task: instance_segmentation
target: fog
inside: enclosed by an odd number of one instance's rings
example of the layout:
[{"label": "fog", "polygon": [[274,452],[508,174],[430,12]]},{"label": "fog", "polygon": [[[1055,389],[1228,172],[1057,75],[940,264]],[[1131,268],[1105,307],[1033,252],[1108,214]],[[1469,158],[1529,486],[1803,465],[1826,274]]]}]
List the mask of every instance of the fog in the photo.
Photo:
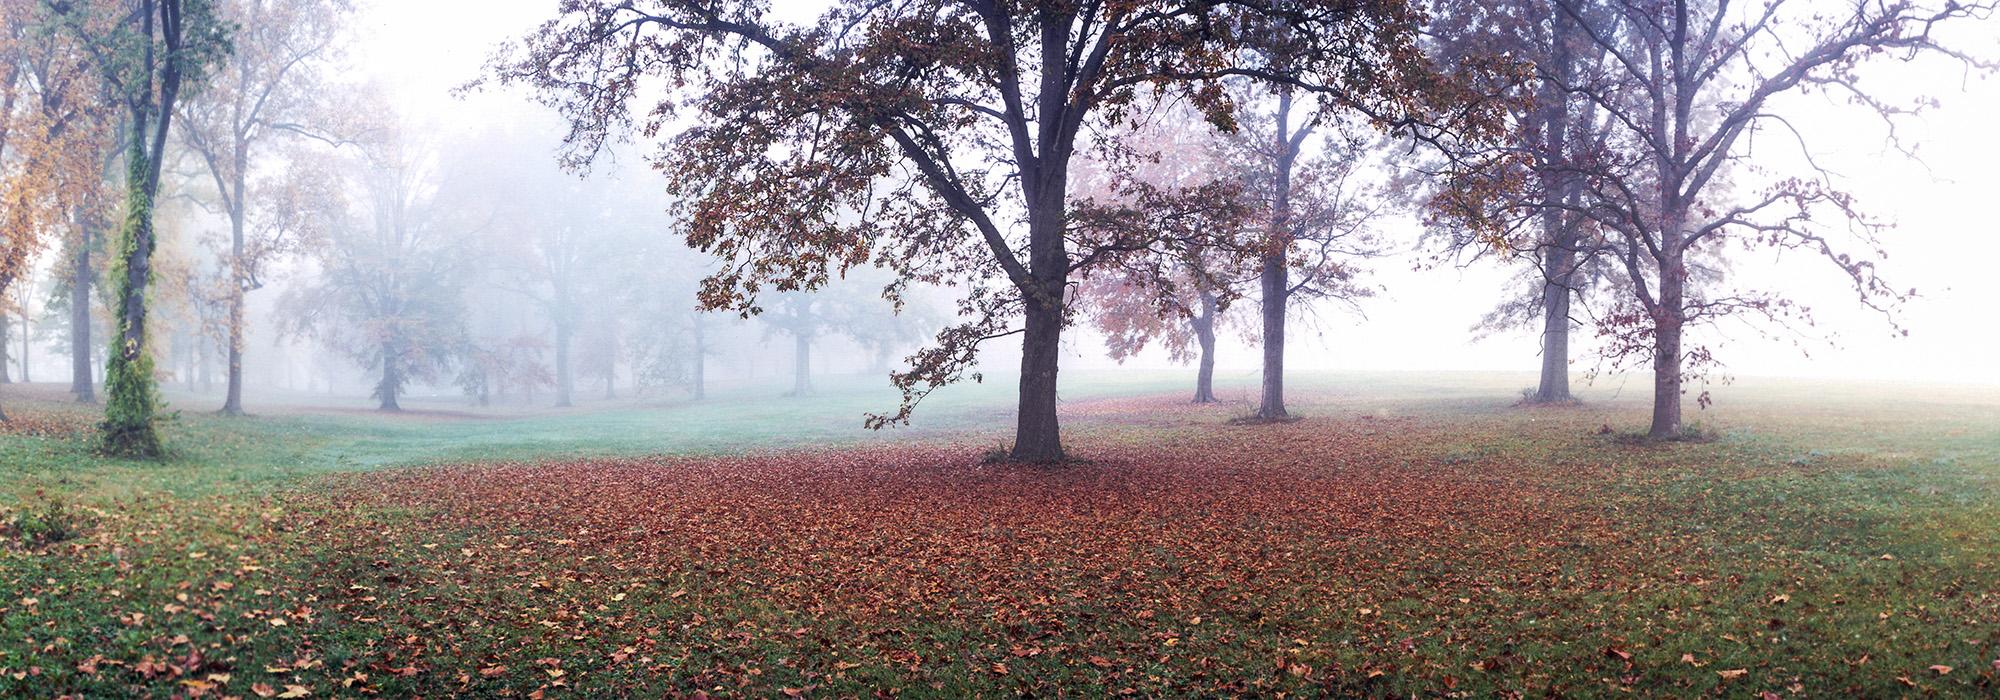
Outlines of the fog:
[{"label": "fog", "polygon": [[[565,123],[518,87],[470,87],[500,44],[523,35],[554,13],[549,0],[489,2],[377,2],[360,5],[323,89],[346,91],[347,128],[395,135],[393,147],[318,147],[297,189],[332,183],[345,228],[275,257],[249,300],[244,384],[252,398],[317,394],[359,404],[380,386],[378,329],[366,309],[390,286],[412,296],[400,304],[436,304],[440,327],[411,329],[437,338],[437,347],[415,349],[407,393],[426,399],[488,405],[542,405],[617,396],[682,396],[699,385],[754,385],[788,393],[809,392],[812,375],[865,375],[883,378],[952,318],[953,292],[919,286],[901,316],[878,296],[889,274],[863,268],[814,295],[769,295],[763,316],[696,312],[698,283],[719,264],[672,235],[664,176],[646,165],[661,136],[614,144],[583,173],[558,165]],[[1872,65],[1863,78],[1904,99],[1934,95],[1939,104],[1903,126],[1921,161],[1892,149],[1882,120],[1834,96],[1792,96],[1782,104],[1812,152],[1775,142],[1753,146],[1772,178],[1809,159],[1839,176],[1865,211],[1897,224],[1885,238],[1884,277],[1919,294],[1888,317],[1855,303],[1841,276],[1821,260],[1759,252],[1737,257],[1732,276],[1780,281],[1817,312],[1816,326],[1783,330],[1731,322],[1699,332],[1718,347],[1719,378],[1761,376],[2000,384],[1993,313],[2000,282],[1988,269],[2000,253],[1990,201],[2000,184],[1989,116],[2000,112],[2000,85],[1941,60]],[[1487,333],[1474,330],[1520,269],[1485,258],[1446,257],[1419,242],[1423,226],[1408,212],[1376,223],[1389,254],[1368,262],[1373,298],[1308,308],[1287,352],[1291,368],[1310,371],[1467,370],[1532,371],[1540,345],[1533,327]],[[165,251],[186,271],[217,275],[213,251],[229,224],[214,212],[196,163],[183,154],[169,185],[183,193],[164,210]],[[219,343],[200,327],[216,312],[170,303],[164,318],[163,376],[171,388],[212,395],[223,380]],[[47,299],[57,289],[59,260],[44,256],[35,284],[16,288],[35,330],[9,353],[16,376],[52,381],[68,369],[67,340]],[[1063,342],[1065,370],[1184,368],[1155,347],[1119,362],[1108,358],[1101,335],[1080,323]],[[1260,351],[1244,332],[1225,332],[1217,350],[1218,373],[1226,382],[1255,379]],[[358,268],[405,255],[427,259],[422,289]],[[1018,366],[1018,340],[988,342],[979,370],[1002,377]],[[258,176],[276,181],[302,174],[275,158],[257,165]],[[1575,355],[1579,377],[1598,367],[1586,337]],[[809,18],[813,4],[785,2],[780,12]]]},{"label": "fog", "polygon": [[[1741,274],[1799,282],[1820,316],[1819,337],[1800,337],[1747,327],[1725,327],[1722,360],[1733,375],[2000,384],[2000,364],[1992,361],[2000,329],[1972,319],[1990,318],[2000,297],[2000,279],[1987,270],[2000,251],[1989,198],[2000,189],[2000,142],[1990,137],[1990,115],[2000,113],[2000,83],[1935,57],[1909,64],[1881,63],[1869,66],[1864,78],[1903,97],[1930,95],[1940,104],[1918,118],[1902,137],[1917,145],[1918,163],[1889,148],[1881,119],[1834,96],[1796,97],[1786,103],[1820,164],[1837,172],[1866,210],[1897,225],[1885,238],[1885,276],[1921,295],[1901,308],[1897,320],[1910,335],[1898,336],[1880,314],[1860,308],[1839,277],[1818,260],[1744,259]],[[1488,263],[1437,266],[1415,246],[1419,225],[1405,219],[1390,232],[1406,251],[1373,266],[1383,292],[1356,313],[1341,306],[1319,310],[1317,327],[1288,349],[1290,366],[1316,370],[1533,370],[1540,339],[1532,328],[1478,339],[1473,331],[1510,272]],[[489,123],[534,123],[547,113],[522,94],[490,91],[457,99],[450,90],[475,78],[496,44],[517,36],[552,15],[547,1],[497,0],[472,11],[455,2],[377,3],[365,9],[354,54],[356,69],[392,90],[402,111],[445,132],[472,132]],[[1068,343],[1073,368],[1176,367],[1156,351],[1120,364],[1107,360],[1087,327]],[[1258,370],[1256,346],[1226,334],[1216,360],[1223,371],[1250,378]],[[789,0],[775,4],[796,18],[812,17],[821,2]],[[1765,152],[1792,162],[1798,153],[1774,143]],[[1001,344],[988,362],[1005,366]],[[1984,42],[2000,51],[2000,37]],[[1967,30],[1992,34],[1990,25]]]}]

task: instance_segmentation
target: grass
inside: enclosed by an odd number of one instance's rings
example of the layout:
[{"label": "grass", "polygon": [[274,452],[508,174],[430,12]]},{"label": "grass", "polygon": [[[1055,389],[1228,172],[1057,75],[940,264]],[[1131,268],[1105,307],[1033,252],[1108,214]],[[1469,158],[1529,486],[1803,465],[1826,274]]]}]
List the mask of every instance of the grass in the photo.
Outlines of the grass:
[{"label": "grass", "polygon": [[1296,423],[1230,427],[1249,399],[1245,385],[1224,386],[1221,407],[1187,407],[1177,374],[1108,373],[1067,379],[1066,444],[1090,463],[1059,470],[982,463],[981,455],[1007,436],[1007,386],[969,387],[940,395],[912,428],[884,435],[858,430],[860,413],[894,401],[876,382],[839,385],[811,400],[776,400],[761,386],[703,403],[627,400],[567,412],[469,411],[449,404],[403,418],[294,406],[242,421],[189,412],[165,431],[174,457],[160,464],[107,461],[89,453],[90,414],[47,395],[0,389],[15,424],[0,440],[0,695],[579,694],[659,693],[856,695],[889,685],[917,695],[1104,694],[1614,695],[1991,695],[2000,691],[2000,390],[1761,381],[1724,388],[1699,420],[1713,441],[1634,445],[1619,435],[1643,426],[1642,395],[1604,385],[1575,407],[1512,407],[1521,376],[1482,374],[1304,376],[1293,380]]}]

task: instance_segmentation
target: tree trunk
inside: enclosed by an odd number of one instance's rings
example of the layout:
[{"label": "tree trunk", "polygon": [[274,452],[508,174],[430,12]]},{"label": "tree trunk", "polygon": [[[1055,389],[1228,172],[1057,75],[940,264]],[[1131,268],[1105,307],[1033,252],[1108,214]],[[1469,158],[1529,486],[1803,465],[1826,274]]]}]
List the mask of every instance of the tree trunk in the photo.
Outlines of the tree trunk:
[{"label": "tree trunk", "polygon": [[162,453],[154,418],[158,401],[152,361],[147,340],[147,288],[151,280],[151,262],[156,243],[154,232],[152,192],[140,184],[148,179],[149,157],[134,144],[123,232],[119,244],[120,274],[115,276],[115,325],[105,380],[107,397],[105,419],[102,424],[105,452],[131,458],[152,459]]},{"label": "tree trunk", "polygon": [[1273,204],[1267,248],[1262,256],[1260,278],[1263,343],[1262,395],[1257,417],[1268,421],[1289,418],[1284,399],[1284,361],[1287,308],[1290,295],[1288,254],[1292,238],[1290,201],[1292,172],[1298,153],[1289,119],[1293,99],[1289,90],[1280,90],[1275,123],[1276,162],[1273,171]]},{"label": "tree trunk", "polygon": [[11,316],[4,312],[0,312],[0,384],[12,384],[12,379],[8,367],[12,353],[10,344]]},{"label": "tree trunk", "polygon": [[1193,327],[1199,347],[1200,355],[1198,368],[1197,385],[1193,402],[1199,404],[1217,403],[1213,388],[1213,381],[1215,361],[1215,328],[1217,308],[1217,301],[1215,295],[1205,290],[1200,292],[1201,312],[1193,321]]},{"label": "tree trunk", "polygon": [[243,360],[246,282],[243,263],[244,247],[244,216],[242,198],[244,190],[239,169],[236,206],[231,212],[232,237],[230,293],[228,303],[226,399],[220,413],[229,416],[242,416]]},{"label": "tree trunk", "polygon": [[1686,273],[1684,241],[1684,227],[1689,210],[1670,195],[1662,205],[1661,241],[1657,258],[1659,270],[1659,292],[1655,305],[1650,310],[1654,327],[1654,401],[1652,421],[1648,434],[1653,439],[1670,439],[1682,436],[1681,412],[1683,383],[1682,366],[1682,344],[1686,310],[1684,304]]},{"label": "tree trunk", "polygon": [[376,390],[376,395],[379,400],[379,410],[391,412],[402,411],[398,399],[402,380],[394,344],[386,341],[383,345],[382,376]]},{"label": "tree trunk", "polygon": [[570,364],[570,356],[571,332],[566,323],[556,323],[555,329],[556,397],[554,407],[569,407],[573,405],[573,377]]},{"label": "tree trunk", "polygon": [[1009,459],[1026,462],[1054,462],[1064,460],[1057,413],[1057,386],[1062,316],[1060,297],[1053,300],[1031,295],[1026,304],[1016,437]]},{"label": "tree trunk", "polygon": [[94,216],[78,217],[81,222],[79,239],[70,259],[70,350],[72,366],[72,385],[70,390],[79,403],[95,403],[92,355],[94,348],[91,329],[91,289],[94,278],[90,258],[90,252],[94,237],[92,224],[95,220]]},{"label": "tree trunk", "polygon": [[1287,302],[1289,285],[1287,264],[1283,254],[1267,254],[1264,258],[1262,271],[1260,275],[1263,359],[1261,402],[1256,417],[1264,419],[1283,419],[1288,417],[1284,399],[1284,363]]},{"label": "tree trunk", "polygon": [[1534,400],[1538,403],[1563,403],[1572,401],[1568,373],[1570,324],[1569,311],[1575,288],[1576,235],[1562,206],[1571,204],[1576,197],[1568,143],[1572,120],[1569,107],[1570,96],[1563,91],[1570,84],[1573,65],[1570,49],[1576,25],[1564,12],[1554,12],[1550,19],[1554,38],[1549,69],[1555,78],[1542,82],[1541,107],[1535,112],[1542,137],[1543,165],[1539,173],[1546,196],[1555,202],[1546,202],[1540,213],[1544,313],[1541,376]]},{"label": "tree trunk", "polygon": [[194,354],[195,372],[197,379],[198,391],[205,395],[212,391],[212,354],[213,344],[208,337],[198,337]]},{"label": "tree trunk", "polygon": [[812,393],[810,356],[812,337],[804,332],[798,332],[793,334],[795,341],[794,364],[793,370],[794,376],[794,384],[791,396],[802,397]]},{"label": "tree trunk", "polygon": [[698,313],[694,318],[693,328],[694,334],[694,354],[692,370],[692,397],[696,400],[705,399],[705,359],[706,355],[705,330],[701,317]]},{"label": "tree trunk", "polygon": [[[1533,401],[1539,403],[1562,403],[1572,401],[1568,374],[1570,325],[1569,311],[1573,293],[1575,252],[1567,236],[1558,235],[1553,244],[1544,249],[1544,287],[1543,292],[1544,320],[1540,382]],[[1561,219],[1560,214],[1544,214],[1545,218]]]},{"label": "tree trunk", "polygon": [[244,293],[239,289],[230,297],[228,313],[229,317],[227,347],[227,370],[225,403],[220,411],[222,415],[235,416],[245,415],[242,407],[243,369]]},{"label": "tree trunk", "polygon": [[21,383],[31,383],[30,367],[31,351],[30,353],[31,321],[23,308],[21,326],[19,363],[21,374]]},{"label": "tree trunk", "polygon": [[1680,437],[1683,432],[1681,412],[1683,384],[1682,363],[1682,346],[1685,311],[1683,307],[1685,266],[1677,235],[1669,235],[1663,250],[1667,259],[1661,269],[1660,290],[1657,308],[1654,313],[1655,333],[1654,362],[1655,388],[1652,422],[1648,432],[1650,438],[1667,439]]}]

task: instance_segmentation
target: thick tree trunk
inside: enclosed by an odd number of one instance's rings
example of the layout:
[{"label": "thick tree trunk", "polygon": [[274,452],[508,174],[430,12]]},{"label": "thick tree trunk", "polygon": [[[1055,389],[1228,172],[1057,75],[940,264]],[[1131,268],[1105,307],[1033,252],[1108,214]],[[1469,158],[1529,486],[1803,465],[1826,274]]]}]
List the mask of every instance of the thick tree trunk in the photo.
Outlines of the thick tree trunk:
[{"label": "thick tree trunk", "polygon": [[1193,326],[1200,352],[1196,389],[1193,402],[1199,404],[1217,403],[1217,399],[1214,393],[1213,384],[1215,361],[1215,328],[1217,308],[1217,301],[1215,295],[1203,290],[1200,294],[1201,311],[1193,320]]},{"label": "thick tree trunk", "polygon": [[801,397],[806,396],[812,393],[810,352],[812,339],[810,335],[803,333],[794,333],[795,346],[793,367],[794,383],[790,396]]},{"label": "thick tree trunk", "polygon": [[[1540,213],[1544,310],[1541,376],[1534,401],[1538,403],[1563,403],[1572,401],[1568,371],[1571,323],[1568,315],[1575,285],[1576,237],[1565,211],[1557,206],[1545,206]],[[1558,11],[1551,18],[1555,40],[1549,67],[1556,79],[1543,82],[1542,106],[1537,112],[1543,143],[1545,163],[1539,174],[1546,193],[1558,205],[1570,204],[1575,198],[1575,177],[1569,167],[1569,133],[1573,123],[1568,105],[1571,97],[1562,91],[1569,84],[1573,61],[1570,50],[1576,24]]]},{"label": "thick tree trunk", "polygon": [[572,406],[574,380],[570,360],[571,331],[565,323],[557,323],[555,329],[556,397],[554,406],[559,407],[568,407]]},{"label": "thick tree trunk", "polygon": [[1648,434],[1653,439],[1670,439],[1682,436],[1681,412],[1683,383],[1682,366],[1682,345],[1686,311],[1684,304],[1686,273],[1684,239],[1684,227],[1689,210],[1670,197],[1663,201],[1661,237],[1658,256],[1659,290],[1654,306],[1650,309],[1654,326],[1654,401],[1652,421]]},{"label": "thick tree trunk", "polygon": [[1264,419],[1282,419],[1288,417],[1284,399],[1284,377],[1285,329],[1289,280],[1286,260],[1282,254],[1270,254],[1265,256],[1260,276],[1263,356],[1262,391],[1257,417]]},{"label": "thick tree trunk", "polygon": [[78,217],[84,222],[78,242],[70,260],[70,348],[72,371],[72,385],[70,390],[79,403],[95,403],[92,354],[95,347],[91,337],[91,290],[94,279],[90,258],[90,251],[94,237],[91,222],[95,221],[94,217]]},{"label": "thick tree trunk", "polygon": [[398,401],[402,380],[394,344],[385,342],[383,346],[382,375],[375,394],[379,400],[379,410],[393,412],[402,410]]},{"label": "thick tree trunk", "polygon": [[155,419],[158,398],[147,336],[148,315],[147,290],[151,280],[151,265],[156,243],[153,221],[153,193],[135,184],[146,180],[149,159],[143,154],[136,154],[128,187],[126,219],[119,244],[121,264],[115,286],[115,326],[105,381],[107,398],[106,417],[102,425],[105,450],[111,454],[133,458],[152,459],[162,454]]},{"label": "thick tree trunk", "polygon": [[1679,438],[1683,432],[1681,412],[1683,384],[1682,363],[1682,347],[1685,312],[1683,307],[1685,267],[1677,236],[1669,236],[1666,251],[1667,264],[1662,266],[1658,307],[1654,314],[1655,332],[1654,345],[1654,404],[1649,436],[1656,439]]},{"label": "thick tree trunk", "polygon": [[1015,444],[1010,453],[1010,460],[1028,462],[1056,462],[1064,459],[1057,413],[1057,387],[1062,315],[1060,298],[1052,300],[1031,296],[1025,306],[1025,322]]},{"label": "thick tree trunk", "polygon": [[1572,401],[1569,379],[1569,342],[1571,327],[1569,312],[1573,293],[1575,252],[1566,237],[1558,237],[1557,241],[1544,250],[1544,278],[1543,301],[1544,310],[1542,360],[1540,381],[1534,400],[1538,403],[1560,403]]},{"label": "thick tree trunk", "polygon": [[[1015,280],[1023,299],[1024,320],[1015,441],[1009,455],[1010,461],[1044,463],[1064,461],[1067,457],[1062,448],[1058,410],[1058,376],[1069,260],[1065,244],[1067,193],[1066,177],[1067,151],[1057,148],[1036,176],[1033,186],[1023,182],[1029,210],[1029,257],[1025,280]],[[1053,114],[1056,105],[1047,105]]]},{"label": "thick tree trunk", "polygon": [[31,356],[30,347],[30,341],[32,333],[30,320],[23,308],[21,323],[19,365],[21,373],[21,382],[26,383],[31,382],[30,363]]}]

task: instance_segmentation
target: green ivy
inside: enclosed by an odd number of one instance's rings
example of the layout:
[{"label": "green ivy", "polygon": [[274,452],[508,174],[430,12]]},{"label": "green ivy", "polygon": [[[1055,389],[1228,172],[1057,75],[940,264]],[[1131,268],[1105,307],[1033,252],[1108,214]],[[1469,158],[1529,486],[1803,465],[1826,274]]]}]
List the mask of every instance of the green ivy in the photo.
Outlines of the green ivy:
[{"label": "green ivy", "polygon": [[[143,182],[148,168],[147,156],[133,148],[129,162],[126,210],[111,277],[117,302],[105,383],[108,397],[102,431],[102,450],[112,456],[141,459],[158,458],[163,452],[156,427],[162,408],[154,376],[153,361],[146,347],[144,328],[130,329],[126,308],[135,303],[143,303],[145,279],[135,286],[128,273],[131,262],[150,251],[152,200],[136,183]],[[128,344],[127,337],[136,339]]]}]

